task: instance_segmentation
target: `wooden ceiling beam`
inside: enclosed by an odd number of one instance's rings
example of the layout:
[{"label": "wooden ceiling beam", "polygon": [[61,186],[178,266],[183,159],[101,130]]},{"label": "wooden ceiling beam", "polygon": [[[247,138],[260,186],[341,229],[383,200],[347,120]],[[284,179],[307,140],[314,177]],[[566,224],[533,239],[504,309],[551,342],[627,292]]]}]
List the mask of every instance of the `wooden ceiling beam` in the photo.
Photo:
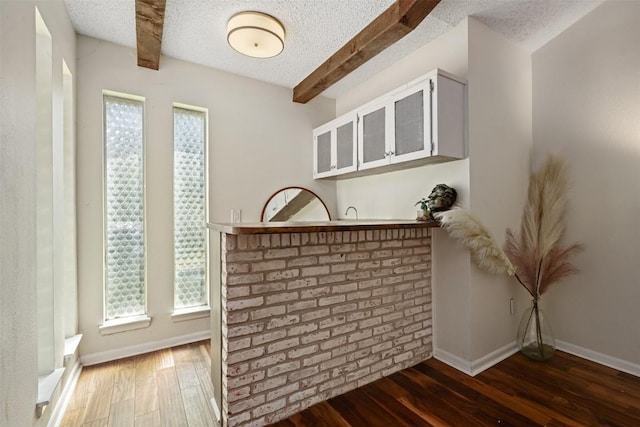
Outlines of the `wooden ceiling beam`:
[{"label": "wooden ceiling beam", "polygon": [[306,103],[340,80],[416,28],[437,5],[441,0],[397,0],[391,6],[367,26],[296,86],[293,91],[293,102]]},{"label": "wooden ceiling beam", "polygon": [[158,70],[159,66],[166,1],[166,0],[135,0],[136,22],[137,54],[137,65],[143,67]]}]

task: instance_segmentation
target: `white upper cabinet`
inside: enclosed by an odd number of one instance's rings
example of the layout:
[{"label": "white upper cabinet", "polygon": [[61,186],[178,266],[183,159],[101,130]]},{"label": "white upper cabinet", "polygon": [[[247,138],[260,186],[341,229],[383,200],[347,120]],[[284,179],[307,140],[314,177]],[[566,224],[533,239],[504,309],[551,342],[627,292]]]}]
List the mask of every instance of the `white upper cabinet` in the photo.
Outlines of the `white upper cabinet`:
[{"label": "white upper cabinet", "polygon": [[429,135],[430,123],[430,100],[429,81],[425,80],[395,91],[381,99],[368,104],[358,110],[358,136],[359,170],[374,168],[389,164],[424,158],[431,155],[431,147]]},{"label": "white upper cabinet", "polygon": [[[387,165],[419,160],[411,165],[459,159],[465,156],[465,84],[441,70],[435,70],[426,75],[371,102],[319,128],[314,131],[315,178],[338,175],[345,173],[382,167]],[[357,144],[357,164],[349,164],[349,168],[340,168],[336,165],[331,133],[327,133],[347,122],[357,124],[357,132],[353,137]]]},{"label": "white upper cabinet", "polygon": [[357,168],[357,117],[355,113],[351,113],[340,117],[322,126],[315,129],[313,133],[314,147],[314,178],[322,178],[355,171]]}]

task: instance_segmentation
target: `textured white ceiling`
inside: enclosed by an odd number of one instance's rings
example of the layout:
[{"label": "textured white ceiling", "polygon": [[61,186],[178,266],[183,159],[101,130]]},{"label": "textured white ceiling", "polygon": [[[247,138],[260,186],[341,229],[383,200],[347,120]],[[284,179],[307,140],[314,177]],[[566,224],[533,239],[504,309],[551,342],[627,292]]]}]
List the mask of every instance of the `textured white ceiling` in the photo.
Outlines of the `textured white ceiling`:
[{"label": "textured white ceiling", "polygon": [[[162,47],[162,54],[290,88],[296,85],[377,16],[392,4],[394,0],[167,0]],[[467,16],[473,16],[514,42],[532,51],[543,45],[602,2],[604,0],[443,0],[417,29],[326,91],[325,96],[336,97],[454,27]],[[135,0],[64,0],[77,33],[135,48]],[[285,28],[285,49],[279,56],[268,59],[256,59],[243,56],[229,47],[226,41],[226,23],[234,13],[246,10],[258,11],[272,15],[281,21]]]}]

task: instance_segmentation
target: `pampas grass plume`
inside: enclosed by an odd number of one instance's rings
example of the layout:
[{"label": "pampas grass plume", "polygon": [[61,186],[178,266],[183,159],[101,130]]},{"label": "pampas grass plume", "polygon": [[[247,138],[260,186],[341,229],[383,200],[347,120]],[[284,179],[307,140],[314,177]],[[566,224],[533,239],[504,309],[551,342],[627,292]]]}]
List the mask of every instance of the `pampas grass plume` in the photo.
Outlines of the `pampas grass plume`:
[{"label": "pampas grass plume", "polygon": [[440,221],[442,227],[454,238],[470,250],[473,260],[480,269],[492,273],[506,273],[510,275],[515,275],[515,268],[505,253],[497,243],[489,231],[476,219],[463,209],[455,208],[450,210],[441,212],[434,213],[434,217]]}]

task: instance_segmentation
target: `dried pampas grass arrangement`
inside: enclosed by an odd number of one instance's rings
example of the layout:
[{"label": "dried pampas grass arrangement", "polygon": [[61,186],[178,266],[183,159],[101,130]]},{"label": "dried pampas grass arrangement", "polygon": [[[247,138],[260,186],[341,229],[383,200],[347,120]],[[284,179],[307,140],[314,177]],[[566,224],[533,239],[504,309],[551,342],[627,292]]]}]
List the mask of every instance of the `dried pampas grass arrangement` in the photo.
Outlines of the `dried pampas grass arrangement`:
[{"label": "dried pampas grass arrangement", "polygon": [[532,308],[525,312],[518,329],[517,340],[520,351],[528,357],[538,360],[546,360],[552,356],[555,351],[555,342],[548,326],[544,324],[538,304],[541,295],[554,283],[576,272],[569,259],[577,251],[581,249],[580,244],[563,245],[561,241],[565,231],[565,214],[567,206],[565,164],[559,157],[550,156],[538,173],[531,174],[526,204],[524,208],[519,234],[507,228],[504,251],[495,241],[491,235],[480,222],[462,209],[455,209],[435,214],[435,218],[441,222],[442,227],[471,251],[472,258],[480,269],[494,273],[506,273],[514,276],[532,297]]},{"label": "dried pampas grass arrangement", "polygon": [[565,174],[565,161],[555,156],[550,156],[537,174],[531,174],[527,200],[524,210],[519,235],[508,228],[506,234],[505,252],[515,267],[518,275],[518,280],[533,297],[537,298],[545,292],[550,285],[576,272],[575,268],[569,261],[570,256],[583,248],[579,244],[563,245],[561,241],[565,231],[565,217],[567,202],[567,182]]},{"label": "dried pampas grass arrangement", "polygon": [[567,203],[566,189],[565,162],[558,157],[550,156],[538,174],[531,174],[528,195],[521,222],[520,232],[516,233],[509,229],[506,230],[506,242],[503,250],[480,222],[463,209],[457,208],[434,215],[444,229],[471,251],[473,260],[480,269],[493,273],[505,273],[515,276],[519,283],[536,299],[546,291],[550,285],[576,272],[569,260],[570,256],[582,248],[580,244],[565,245],[561,244],[565,229],[565,215]]}]

